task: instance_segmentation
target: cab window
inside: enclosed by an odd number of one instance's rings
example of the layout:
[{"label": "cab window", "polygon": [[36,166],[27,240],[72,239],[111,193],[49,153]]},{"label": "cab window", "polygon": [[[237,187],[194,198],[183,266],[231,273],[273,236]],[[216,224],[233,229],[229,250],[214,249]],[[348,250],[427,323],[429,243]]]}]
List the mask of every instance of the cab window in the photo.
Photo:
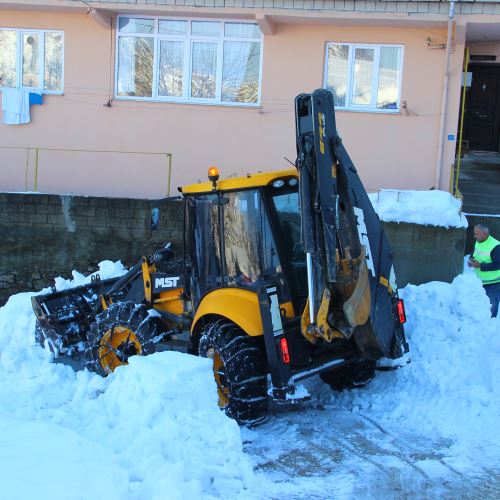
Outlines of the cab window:
[{"label": "cab window", "polygon": [[257,189],[223,194],[229,200],[224,205],[224,230],[225,268],[228,284],[243,287],[255,287],[280,275],[282,271],[277,249],[265,205],[260,192]]}]

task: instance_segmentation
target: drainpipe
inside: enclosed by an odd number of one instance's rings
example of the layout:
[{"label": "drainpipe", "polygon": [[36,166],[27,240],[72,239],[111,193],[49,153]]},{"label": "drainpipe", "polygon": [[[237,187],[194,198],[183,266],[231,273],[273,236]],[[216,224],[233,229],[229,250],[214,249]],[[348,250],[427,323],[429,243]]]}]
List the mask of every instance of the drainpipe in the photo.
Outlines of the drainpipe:
[{"label": "drainpipe", "polygon": [[447,108],[450,60],[452,39],[454,12],[455,6],[455,0],[450,1],[447,31],[446,53],[445,60],[445,69],[443,85],[441,112],[440,118],[439,139],[438,151],[434,186],[438,190],[440,186],[442,168],[444,144],[445,126]]}]

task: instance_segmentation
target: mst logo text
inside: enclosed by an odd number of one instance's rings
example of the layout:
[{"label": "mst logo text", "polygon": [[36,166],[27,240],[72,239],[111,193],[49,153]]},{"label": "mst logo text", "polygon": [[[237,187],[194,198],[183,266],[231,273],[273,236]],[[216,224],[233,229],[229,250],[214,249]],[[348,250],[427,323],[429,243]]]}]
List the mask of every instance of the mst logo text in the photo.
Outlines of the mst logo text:
[{"label": "mst logo text", "polygon": [[173,288],[177,287],[180,280],[180,277],[156,277],[155,280],[155,288]]}]

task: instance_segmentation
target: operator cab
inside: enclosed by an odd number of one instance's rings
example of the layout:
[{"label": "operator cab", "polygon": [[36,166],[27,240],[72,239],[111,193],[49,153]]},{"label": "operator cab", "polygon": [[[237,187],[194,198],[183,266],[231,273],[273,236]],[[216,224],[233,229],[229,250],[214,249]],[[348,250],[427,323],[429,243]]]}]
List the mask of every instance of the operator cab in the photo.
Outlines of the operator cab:
[{"label": "operator cab", "polygon": [[205,294],[215,289],[225,287],[235,287],[257,292],[266,285],[273,284],[278,286],[280,303],[292,303],[295,312],[302,311],[307,297],[307,283],[305,257],[302,248],[297,172],[292,169],[271,174],[257,174],[216,182],[211,175],[212,182],[185,187],[182,191],[186,199],[186,232],[192,236],[186,247],[191,262],[190,295],[195,310]]}]

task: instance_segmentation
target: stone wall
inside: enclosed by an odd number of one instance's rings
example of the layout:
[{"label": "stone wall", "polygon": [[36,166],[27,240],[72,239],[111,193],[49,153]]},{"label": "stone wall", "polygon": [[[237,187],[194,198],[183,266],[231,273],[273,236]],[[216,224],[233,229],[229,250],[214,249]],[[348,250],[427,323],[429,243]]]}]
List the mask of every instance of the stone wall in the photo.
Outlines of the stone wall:
[{"label": "stone wall", "polygon": [[466,228],[446,228],[434,226],[405,223],[383,222],[384,229],[393,249],[394,257],[394,264],[398,287],[401,288],[410,283],[417,285],[431,281],[439,281],[450,282],[463,271],[466,234]]},{"label": "stone wall", "polygon": [[[75,269],[83,273],[94,271],[101,260],[120,260],[127,266],[134,264],[143,255],[149,255],[170,240],[178,251],[182,253],[183,205],[180,201],[171,199],[149,200],[30,194],[0,193],[0,306],[13,293],[30,290],[37,290],[52,284],[55,276],[71,277],[71,271]],[[153,208],[158,208],[160,217],[156,229],[151,230],[151,217]]]},{"label": "stone wall", "polygon": [[[179,256],[183,251],[183,203],[175,199],[148,200],[30,194],[0,193],[0,306],[13,293],[30,290],[38,290],[52,284],[55,276],[71,277],[71,271],[75,269],[83,273],[94,271],[101,260],[120,260],[127,266],[131,266],[143,255],[150,255],[170,240]],[[462,272],[466,230],[454,228],[448,229],[438,227],[404,223],[384,223],[384,228],[393,248],[398,285],[402,287],[409,283],[419,284],[434,280],[451,282],[455,276]],[[153,208],[158,208],[160,216],[157,229],[151,230],[151,216]]]}]

